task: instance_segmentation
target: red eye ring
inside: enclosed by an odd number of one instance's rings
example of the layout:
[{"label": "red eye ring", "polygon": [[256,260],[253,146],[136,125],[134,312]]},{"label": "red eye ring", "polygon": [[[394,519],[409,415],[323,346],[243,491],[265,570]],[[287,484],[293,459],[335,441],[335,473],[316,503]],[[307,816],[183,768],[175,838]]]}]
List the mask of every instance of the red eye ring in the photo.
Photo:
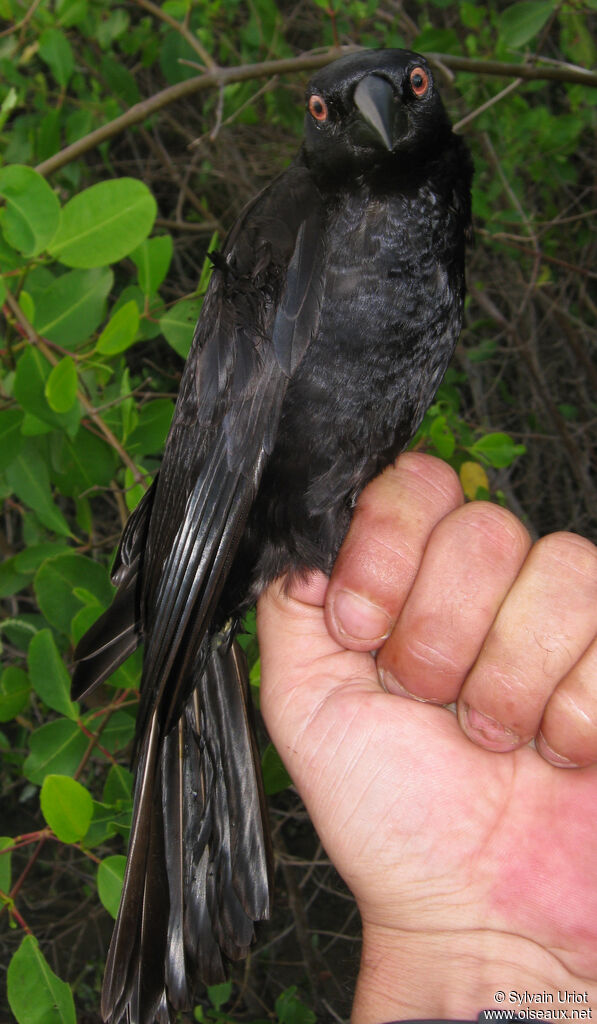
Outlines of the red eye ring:
[{"label": "red eye ring", "polygon": [[428,92],[430,81],[428,72],[423,67],[417,66],[410,72],[409,79],[411,88],[414,94],[417,98],[421,98]]},{"label": "red eye ring", "polygon": [[314,119],[320,122],[326,121],[328,117],[328,110],[327,105],[323,97],[318,94],[313,94],[308,101],[308,111]]}]

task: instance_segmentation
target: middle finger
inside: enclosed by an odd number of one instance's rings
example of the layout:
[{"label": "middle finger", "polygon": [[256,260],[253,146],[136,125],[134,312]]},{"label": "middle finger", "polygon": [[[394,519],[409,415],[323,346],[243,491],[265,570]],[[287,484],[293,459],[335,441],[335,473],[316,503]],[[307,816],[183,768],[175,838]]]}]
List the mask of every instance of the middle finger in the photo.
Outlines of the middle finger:
[{"label": "middle finger", "polygon": [[456,700],[466,676],[476,659],[502,602],[518,573],[530,546],[530,538],[525,528],[509,511],[487,502],[474,502],[454,510],[436,525],[428,541],[417,577],[392,633],[378,654],[378,672],[388,692],[404,693],[420,700],[448,703]]}]

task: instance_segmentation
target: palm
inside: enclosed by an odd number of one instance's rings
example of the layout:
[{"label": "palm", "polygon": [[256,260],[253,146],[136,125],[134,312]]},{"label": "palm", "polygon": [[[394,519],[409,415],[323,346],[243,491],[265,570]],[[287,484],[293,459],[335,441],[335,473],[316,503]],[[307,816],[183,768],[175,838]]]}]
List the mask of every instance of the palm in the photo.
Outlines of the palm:
[{"label": "palm", "polygon": [[321,607],[291,602],[295,612],[293,632],[284,636],[284,647],[264,652],[262,705],[270,731],[302,795],[326,849],[357,898],[363,918],[370,923],[398,929],[416,920],[421,930],[449,928],[457,906],[459,920],[471,929],[511,929],[554,950],[569,969],[585,977],[597,970],[597,897],[594,884],[594,866],[597,862],[597,769],[567,772],[552,767],[528,747],[508,754],[491,754],[467,740],[450,710],[386,694],[380,687],[374,661],[369,654],[343,650],[328,634]]}]

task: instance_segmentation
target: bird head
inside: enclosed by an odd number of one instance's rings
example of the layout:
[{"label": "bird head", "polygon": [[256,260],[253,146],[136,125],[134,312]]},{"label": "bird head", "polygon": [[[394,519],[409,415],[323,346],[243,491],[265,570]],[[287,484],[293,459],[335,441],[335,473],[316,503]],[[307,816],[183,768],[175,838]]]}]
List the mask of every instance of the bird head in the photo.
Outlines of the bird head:
[{"label": "bird head", "polygon": [[405,169],[429,152],[437,154],[451,134],[451,125],[438,92],[429,65],[421,55],[405,50],[387,49],[350,54],[323,68],[312,78],[307,89],[304,151],[309,166],[328,174],[358,174],[374,166],[396,170],[401,166]]}]

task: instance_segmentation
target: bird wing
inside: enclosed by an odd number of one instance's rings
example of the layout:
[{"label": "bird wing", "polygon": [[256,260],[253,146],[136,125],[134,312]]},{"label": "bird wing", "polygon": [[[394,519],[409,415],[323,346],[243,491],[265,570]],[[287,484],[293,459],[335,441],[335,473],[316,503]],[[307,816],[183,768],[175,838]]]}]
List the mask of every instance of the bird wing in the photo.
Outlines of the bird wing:
[{"label": "bird wing", "polygon": [[205,635],[268,456],[271,452],[287,384],[317,327],[323,291],[322,201],[307,169],[298,162],[286,171],[245,208],[215,259],[215,267],[186,365],[160,473],[127,524],[118,551],[112,578],[119,588],[113,603],[81,640],[76,650],[72,689],[74,700],[85,696],[117,668],[143,638],[146,642],[138,734],[146,728],[150,709],[159,704],[165,726],[179,716],[184,699],[170,683],[173,670],[182,678]]},{"label": "bird wing", "polygon": [[145,728],[151,708],[158,706],[165,730],[179,717],[188,693],[184,692],[185,679],[194,662],[216,606],[255,495],[266,459],[273,449],[281,407],[288,382],[317,327],[323,291],[322,216],[320,197],[306,168],[298,166],[287,171],[251,204],[232,230],[217,261],[181,385],[181,391],[158,482],[148,533],[141,612],[146,640],[146,650],[139,728]]},{"label": "bird wing", "polygon": [[261,821],[263,792],[253,767],[258,760],[251,734],[244,672],[237,646],[224,642],[213,648],[210,626],[267,459],[272,450],[286,386],[316,330],[323,293],[323,214],[320,197],[306,168],[295,164],[248,206],[215,259],[215,267],[184,374],[160,475],[129,522],[118,552],[113,577],[120,586],[113,604],[77,647],[73,694],[89,693],[144,638],[144,664],[137,724],[135,805],[123,895],[108,958],[102,996],[102,1016],[109,1021],[167,1019],[166,996],[177,1006],[188,1004],[195,970],[214,981],[222,970],[222,953],[232,959],[245,954],[252,939],[254,921],[267,916],[269,905],[269,852]]}]

